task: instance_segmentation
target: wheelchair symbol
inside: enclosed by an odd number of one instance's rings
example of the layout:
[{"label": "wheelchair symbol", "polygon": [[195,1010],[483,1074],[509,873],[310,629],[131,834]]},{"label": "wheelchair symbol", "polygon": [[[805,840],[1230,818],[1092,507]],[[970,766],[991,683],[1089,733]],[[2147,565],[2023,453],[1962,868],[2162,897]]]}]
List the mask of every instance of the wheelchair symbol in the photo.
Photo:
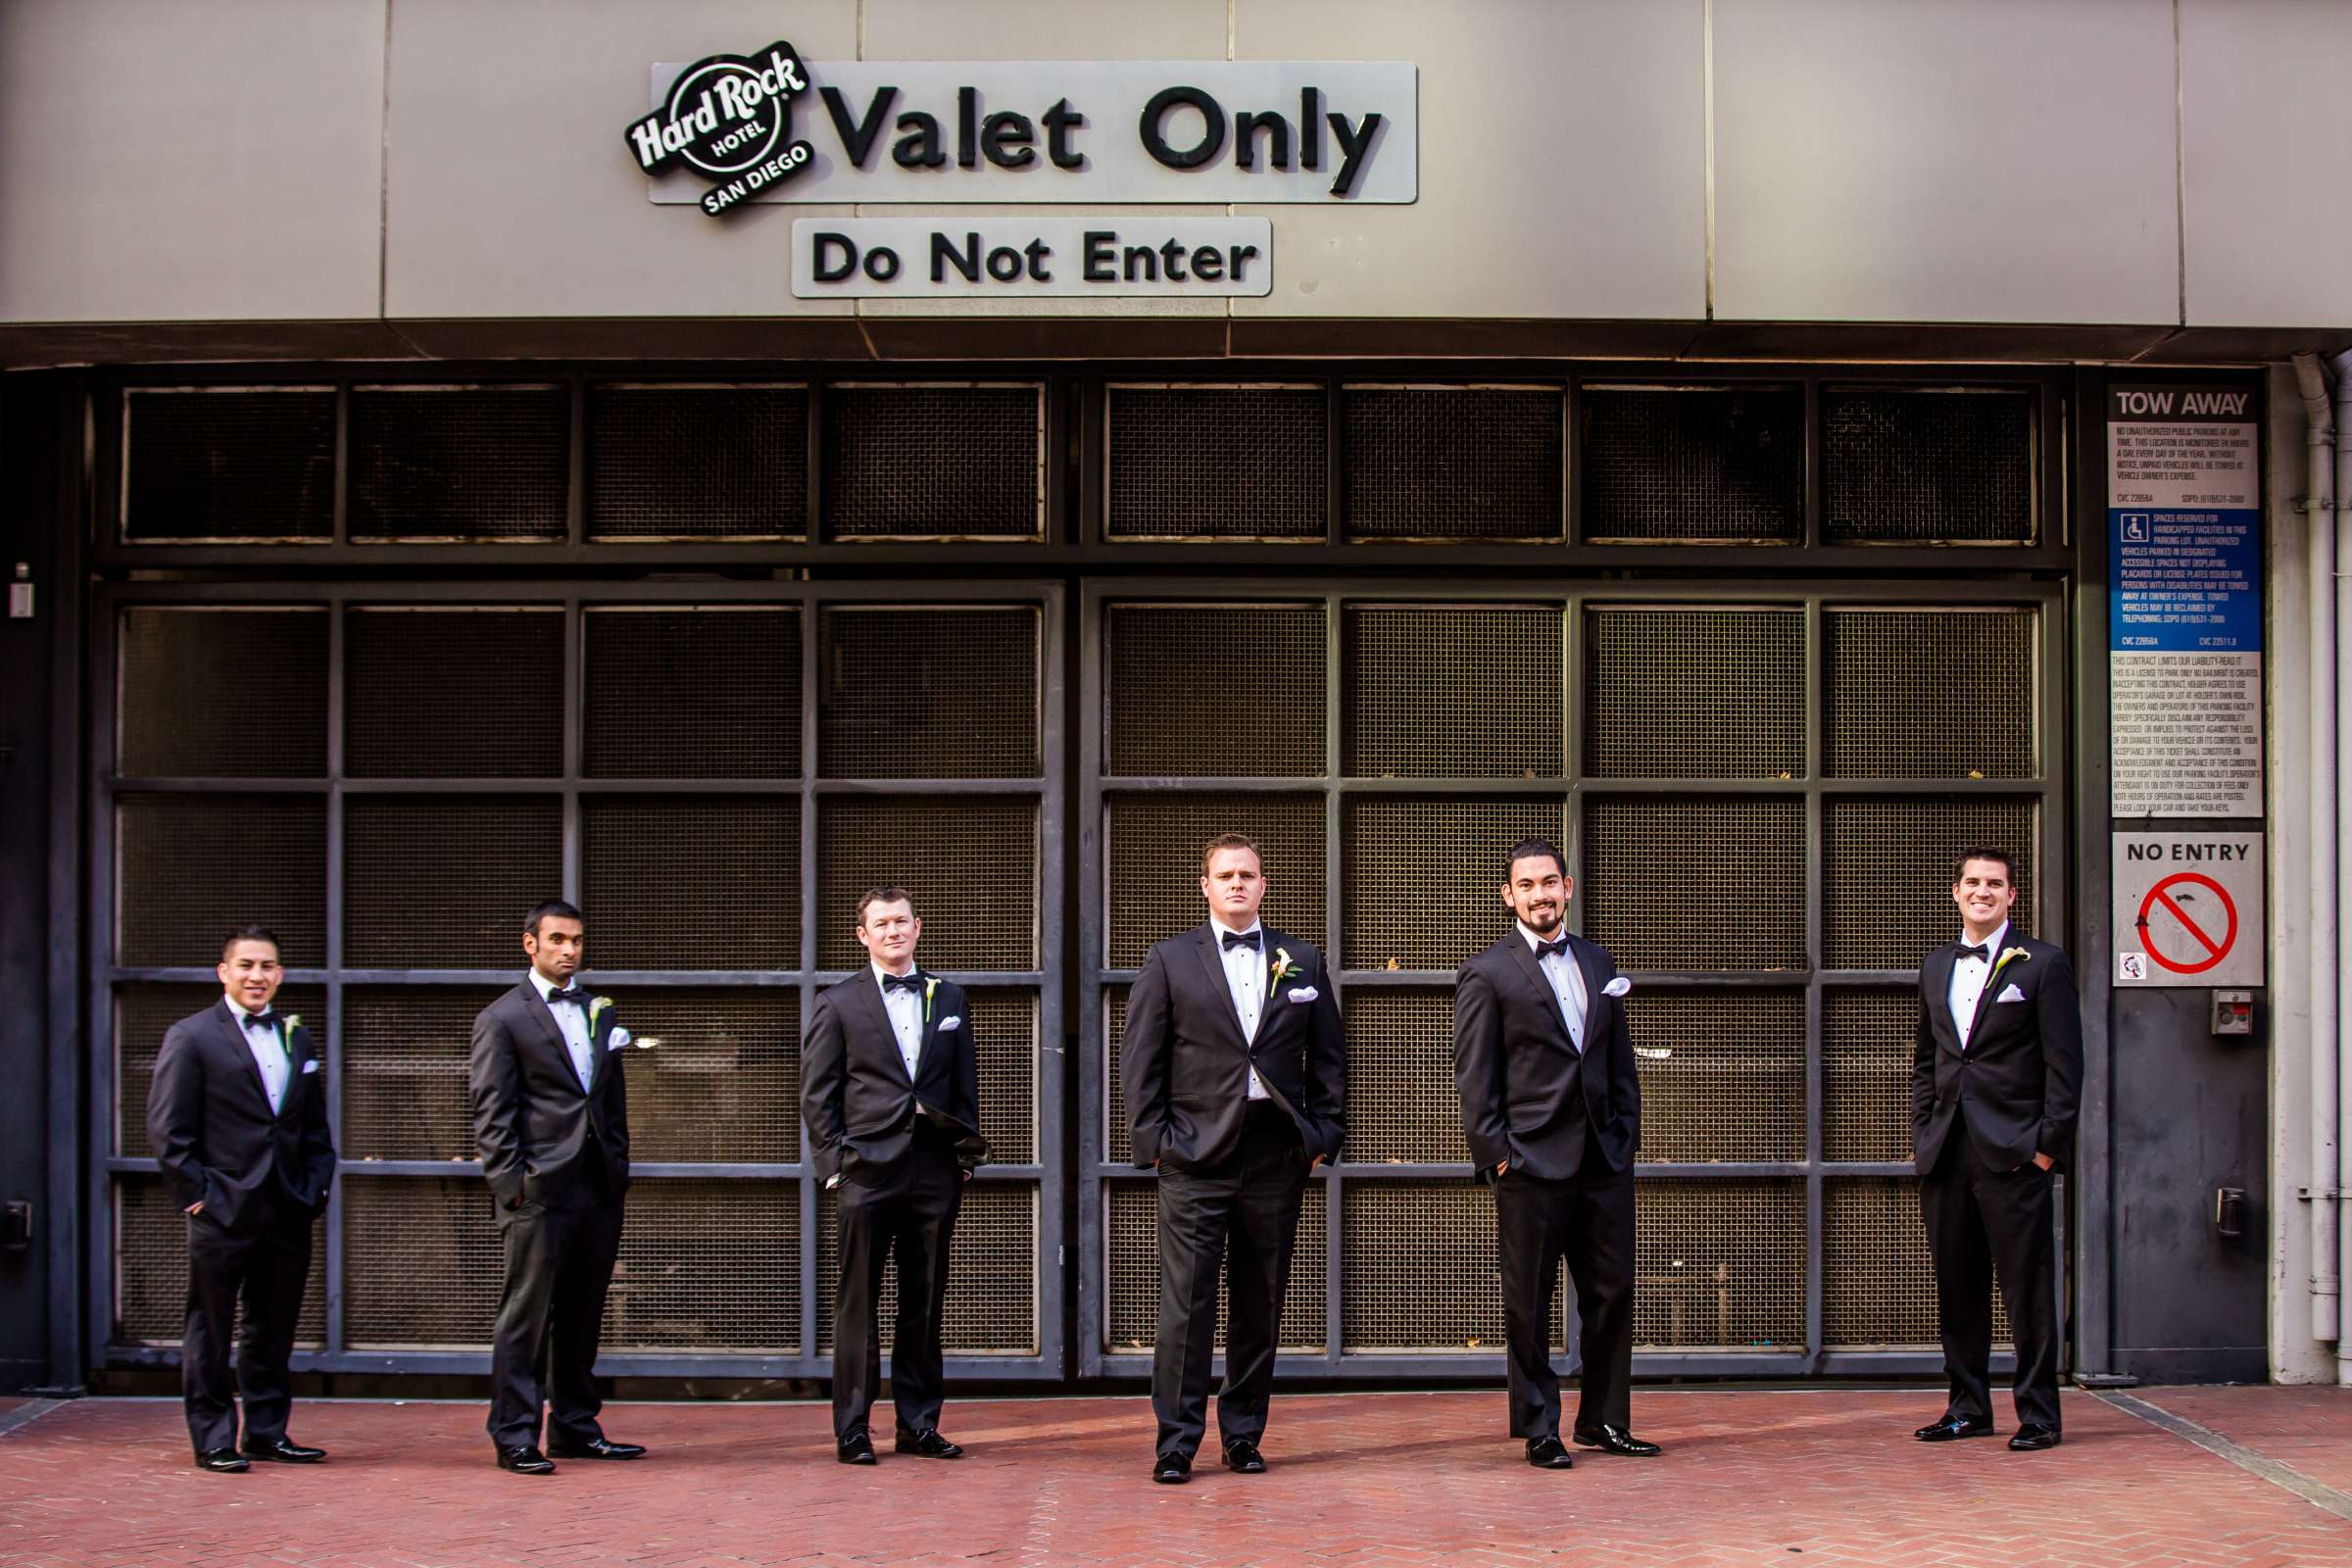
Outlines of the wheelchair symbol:
[{"label": "wheelchair symbol", "polygon": [[2144,514],[2128,514],[2121,517],[2121,538],[2127,542],[2150,542],[2149,516]]}]

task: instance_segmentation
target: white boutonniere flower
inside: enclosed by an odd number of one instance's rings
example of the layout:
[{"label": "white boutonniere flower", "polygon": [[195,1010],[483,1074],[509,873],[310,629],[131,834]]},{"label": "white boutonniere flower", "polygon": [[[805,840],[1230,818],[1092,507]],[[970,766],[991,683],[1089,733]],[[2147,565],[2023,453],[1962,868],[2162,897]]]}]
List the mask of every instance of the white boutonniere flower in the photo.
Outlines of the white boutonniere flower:
[{"label": "white boutonniere flower", "polygon": [[2004,967],[2013,960],[2028,960],[2031,955],[2022,947],[2009,947],[2001,952],[1987,976],[1986,983],[1988,987],[1996,980]]},{"label": "white boutonniere flower", "polygon": [[600,995],[592,999],[589,1010],[589,1021],[592,1028],[600,1015],[612,1006],[612,998]]},{"label": "white boutonniere flower", "polygon": [[939,980],[933,976],[925,976],[923,989],[924,1006],[923,1017],[926,1022],[930,1021],[933,1011],[934,999]]},{"label": "white boutonniere flower", "polygon": [[300,1014],[288,1014],[283,1017],[281,1026],[284,1035],[289,1041],[293,1032],[302,1026],[302,1019]]},{"label": "white boutonniere flower", "polygon": [[1278,948],[1270,973],[1272,981],[1277,984],[1282,983],[1298,966],[1296,962],[1288,954],[1286,949]]}]

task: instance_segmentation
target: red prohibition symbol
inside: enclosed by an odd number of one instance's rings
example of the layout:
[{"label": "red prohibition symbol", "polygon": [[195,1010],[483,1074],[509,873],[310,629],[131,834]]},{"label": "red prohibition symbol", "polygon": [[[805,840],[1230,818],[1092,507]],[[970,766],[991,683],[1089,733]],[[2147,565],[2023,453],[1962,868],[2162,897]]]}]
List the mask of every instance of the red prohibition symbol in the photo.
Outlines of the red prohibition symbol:
[{"label": "red prohibition symbol", "polygon": [[[2213,968],[2227,956],[2237,933],[2238,917],[2233,901],[2220,882],[2199,873],[2181,872],[2160,879],[2144,897],[2135,922],[2143,950],[2156,964],[2179,974],[2197,974]],[[2178,959],[2169,956],[2156,946],[2149,930],[2150,913],[2159,906],[2169,911],[2203,950],[2203,956]],[[2171,890],[2185,883],[2208,891],[2219,901],[2228,924],[2217,940],[2173,896]]]}]

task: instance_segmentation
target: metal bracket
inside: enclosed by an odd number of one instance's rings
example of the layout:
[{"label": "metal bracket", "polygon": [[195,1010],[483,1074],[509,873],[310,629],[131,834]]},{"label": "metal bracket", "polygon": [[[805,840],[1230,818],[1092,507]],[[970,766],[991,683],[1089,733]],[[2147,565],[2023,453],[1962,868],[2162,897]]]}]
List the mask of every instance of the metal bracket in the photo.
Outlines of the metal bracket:
[{"label": "metal bracket", "polygon": [[2339,1201],[2345,1195],[2338,1189],[2315,1189],[2309,1186],[2304,1186],[2297,1189],[2297,1196],[2300,1200],[2307,1201],[2317,1200],[2326,1201]]}]

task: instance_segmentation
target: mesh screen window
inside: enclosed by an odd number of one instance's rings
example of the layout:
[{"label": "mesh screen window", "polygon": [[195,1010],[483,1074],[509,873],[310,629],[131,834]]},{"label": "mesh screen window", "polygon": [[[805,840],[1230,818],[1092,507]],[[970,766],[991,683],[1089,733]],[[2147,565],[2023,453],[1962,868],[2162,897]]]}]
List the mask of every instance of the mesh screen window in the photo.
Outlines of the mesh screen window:
[{"label": "mesh screen window", "polygon": [[1030,607],[858,607],[825,609],[819,621],[818,748],[820,775],[832,778],[1033,778],[1041,772],[1040,615]]},{"label": "mesh screen window", "polygon": [[906,385],[852,382],[824,388],[822,423],[824,533],[828,539],[925,538],[1039,539],[1044,531],[1044,390],[1038,383]]},{"label": "mesh screen window", "polygon": [[585,612],[585,711],[582,732],[585,773],[604,778],[793,779],[801,775],[802,616],[797,606],[735,608],[599,607]]},{"label": "mesh screen window", "polygon": [[[127,777],[321,777],[326,771],[328,614],[317,607],[258,610],[185,608],[131,608],[120,622],[119,772]],[[255,684],[266,684],[270,698],[267,722],[253,723],[249,704]]]},{"label": "mesh screen window", "polygon": [[1592,386],[1581,390],[1583,532],[1588,541],[1707,540],[1794,543],[1803,536],[1805,466],[1804,393],[1800,387]]},{"label": "mesh screen window", "polygon": [[[1123,776],[1244,773],[1265,776],[1319,776],[1325,772],[1325,619],[1321,605],[1197,605],[1120,604],[1105,610],[1103,747],[1107,772]],[[1246,704],[1262,720],[1232,736],[1233,699],[1218,681],[1201,678],[1207,670],[1247,670],[1256,695]]]},{"label": "mesh screen window", "polygon": [[1111,539],[1322,539],[1328,514],[1328,398],[1322,385],[1119,385],[1106,388],[1106,531]]},{"label": "mesh screen window", "polygon": [[1346,386],[1341,394],[1348,534],[1358,539],[1558,540],[1564,534],[1565,398],[1557,387],[1386,385]]},{"label": "mesh screen window", "polygon": [[796,539],[807,534],[808,391],[804,385],[598,384],[587,392],[588,528],[591,538],[614,541]]},{"label": "mesh screen window", "polygon": [[2035,393],[2024,388],[1827,387],[1821,397],[1824,537],[1831,542],[1907,542],[2032,543],[2035,533]]},{"label": "mesh screen window", "polygon": [[356,387],[350,394],[349,529],[354,540],[424,541],[559,541],[564,537],[569,494],[570,396],[561,385]]},{"label": "mesh screen window", "polygon": [[336,395],[330,387],[134,389],[124,392],[122,531],[127,543],[326,541],[331,534],[335,500]]}]

